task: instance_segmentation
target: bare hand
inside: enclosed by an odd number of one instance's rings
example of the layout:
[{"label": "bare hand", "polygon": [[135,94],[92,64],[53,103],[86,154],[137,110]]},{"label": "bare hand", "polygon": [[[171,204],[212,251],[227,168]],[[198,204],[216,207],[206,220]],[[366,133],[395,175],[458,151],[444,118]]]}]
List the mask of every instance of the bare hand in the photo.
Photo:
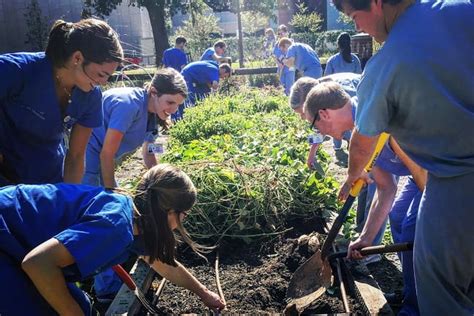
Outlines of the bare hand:
[{"label": "bare hand", "polygon": [[361,255],[359,251],[362,248],[366,247],[371,246],[372,242],[360,237],[350,243],[348,249],[347,254],[347,258],[350,259],[354,259],[359,260],[365,257]]},{"label": "bare hand", "polygon": [[342,185],[338,195],[338,199],[341,201],[345,201],[348,197],[351,189],[354,184],[359,178],[363,180],[366,184],[370,184],[374,182],[370,177],[369,173],[363,171],[361,175],[358,177],[353,177],[349,176],[346,180],[344,184]]},{"label": "bare hand", "polygon": [[225,304],[224,303],[219,296],[219,295],[213,292],[206,289],[202,295],[200,296],[204,304],[211,309],[219,311],[225,308]]}]

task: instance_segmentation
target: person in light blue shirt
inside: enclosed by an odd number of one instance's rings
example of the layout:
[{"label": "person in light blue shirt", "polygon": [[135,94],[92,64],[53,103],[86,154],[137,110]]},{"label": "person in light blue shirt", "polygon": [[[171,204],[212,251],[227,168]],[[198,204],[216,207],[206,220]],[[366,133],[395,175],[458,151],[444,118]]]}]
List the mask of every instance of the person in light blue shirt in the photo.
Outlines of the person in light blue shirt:
[{"label": "person in light blue shirt", "polygon": [[[372,245],[376,239],[381,227],[385,227],[386,220],[389,213],[390,217],[394,242],[413,242],[415,235],[415,225],[420,201],[426,182],[426,171],[418,165],[403,152],[392,137],[385,145],[377,159],[374,167],[370,174],[376,186],[377,195],[369,210],[363,229],[359,237],[350,243],[348,251],[348,258],[362,259],[358,249]],[[354,116],[358,105],[357,97],[350,98],[341,85],[335,82],[324,82],[314,87],[309,93],[305,101],[304,110],[306,120],[311,123],[323,133],[337,138],[343,133],[344,129],[355,126]],[[412,252],[406,252],[400,255],[403,265],[404,287],[404,299],[400,315],[419,315],[417,299],[416,294]],[[397,188],[398,177],[410,175],[414,176],[405,185],[399,198],[395,200]]]},{"label": "person in light blue shirt", "polygon": [[388,132],[395,137],[404,151],[416,162],[428,171],[428,181],[422,199],[418,216],[415,240],[414,261],[418,301],[421,315],[472,315],[474,311],[474,292],[472,284],[474,277],[474,238],[471,232],[474,215],[472,203],[472,189],[474,182],[474,130],[474,57],[474,29],[472,25],[474,6],[472,1],[458,0],[383,1],[367,0],[363,1],[335,0],[336,7],[354,20],[359,31],[366,32],[384,45],[368,62],[358,89],[359,104],[356,117],[356,131],[351,139],[350,159],[353,163],[349,166],[348,177],[341,191],[341,198],[345,197],[347,189],[360,175],[366,160],[363,153],[371,150],[379,134]]},{"label": "person in light blue shirt", "polygon": [[163,54],[162,61],[164,67],[170,67],[180,72],[187,63],[187,57],[185,51],[184,53],[184,48],[186,45],[187,40],[184,37],[178,36],[175,41],[175,47],[166,49]]},{"label": "person in light blue shirt", "polygon": [[108,79],[123,58],[123,53],[117,35],[105,22],[94,19],[86,19],[72,24],[61,20],[55,22],[49,35],[46,52],[32,53],[15,53],[0,55],[0,186],[12,183],[54,183],[62,181],[76,183],[81,181],[84,169],[84,153],[92,128],[101,125],[101,92],[98,85],[106,84]]},{"label": "person in light blue shirt", "polygon": [[179,105],[183,103],[187,95],[187,88],[184,79],[179,72],[171,68],[164,68],[156,71],[151,83],[147,84],[145,88],[113,88],[104,92],[102,104],[104,116],[103,125],[94,129],[87,147],[86,162],[86,171],[82,183],[90,185],[99,185],[111,188],[117,186],[114,172],[116,163],[120,158],[142,146],[142,154],[145,167],[150,168],[157,164],[155,156],[155,141],[158,136],[158,126],[165,126],[171,115],[177,111]]},{"label": "person in light blue shirt", "polygon": [[344,32],[338,36],[337,41],[339,52],[328,59],[324,73],[326,75],[342,72],[350,72],[360,74],[362,73],[361,64],[359,59],[356,55],[351,53],[351,38],[349,34]]},{"label": "person in light blue shirt", "polygon": [[227,62],[227,58],[222,56],[225,54],[226,44],[224,41],[220,40],[213,45],[213,47],[207,48],[200,58],[200,61],[214,61],[219,63],[220,62]]},{"label": "person in light blue shirt", "polygon": [[295,70],[290,68],[283,63],[284,58],[285,60],[285,55],[278,45],[278,40],[282,38],[288,37],[288,31],[286,25],[283,24],[278,27],[277,32],[277,40],[274,46],[273,51],[273,55],[277,63],[277,65],[279,80],[283,87],[285,95],[289,95],[292,87],[295,81]]},{"label": "person in light blue shirt", "polygon": [[322,76],[322,70],[318,55],[309,45],[302,43],[293,43],[290,39],[286,38],[279,39],[278,45],[279,47],[285,55],[284,64],[291,69],[293,67],[303,73],[303,76],[311,77],[316,79]]},{"label": "person in light blue shirt", "polygon": [[8,186],[0,190],[0,281],[0,315],[92,315],[89,299],[75,284],[113,266],[124,262],[132,255],[144,256],[144,260],[163,277],[197,294],[208,308],[219,310],[226,306],[216,293],[210,291],[175,259],[175,230],[179,231],[182,238],[197,253],[202,247],[191,240],[181,224],[196,201],[196,190],[188,175],[171,165],[163,164],[152,168],[140,179],[133,197],[123,192],[97,187],[61,183],[57,184]]},{"label": "person in light blue shirt", "polygon": [[194,106],[197,101],[204,98],[213,90],[217,90],[219,85],[219,80],[227,78],[231,75],[232,69],[228,64],[224,63],[219,65],[215,62],[211,61],[199,61],[190,63],[185,67],[183,69],[181,73],[186,81],[189,93],[184,107],[180,107],[179,111],[177,113],[176,119],[182,119],[185,107]]}]

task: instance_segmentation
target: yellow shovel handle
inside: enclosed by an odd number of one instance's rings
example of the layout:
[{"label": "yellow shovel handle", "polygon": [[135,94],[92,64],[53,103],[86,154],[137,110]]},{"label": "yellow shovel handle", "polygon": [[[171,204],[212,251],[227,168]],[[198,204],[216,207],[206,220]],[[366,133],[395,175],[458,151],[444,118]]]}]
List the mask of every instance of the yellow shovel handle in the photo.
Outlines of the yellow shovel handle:
[{"label": "yellow shovel handle", "polygon": [[[387,133],[382,133],[379,137],[377,141],[377,143],[373,153],[369,161],[364,169],[367,173],[370,172],[374,165],[376,160],[383,148],[390,135]],[[349,194],[354,197],[358,196],[365,183],[366,182],[362,179],[358,179],[354,184],[351,189]]]}]

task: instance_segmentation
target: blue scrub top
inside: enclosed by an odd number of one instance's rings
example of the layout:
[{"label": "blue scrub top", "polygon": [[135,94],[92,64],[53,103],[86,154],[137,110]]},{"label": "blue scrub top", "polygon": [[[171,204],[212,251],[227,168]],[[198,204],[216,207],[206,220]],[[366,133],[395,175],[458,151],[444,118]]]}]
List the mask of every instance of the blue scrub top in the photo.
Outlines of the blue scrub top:
[{"label": "blue scrub top", "polygon": [[165,67],[171,67],[180,72],[183,66],[187,64],[187,57],[184,51],[180,49],[176,48],[170,48],[164,51],[162,61]]},{"label": "blue scrub top", "polygon": [[361,64],[359,58],[355,54],[351,54],[352,58],[351,63],[346,62],[343,57],[341,53],[337,53],[328,59],[324,73],[326,75],[343,72],[353,73],[360,74],[362,73]]},{"label": "blue scrub top", "polygon": [[56,239],[64,245],[75,259],[75,263],[63,269],[67,281],[72,282],[84,279],[116,264],[126,261],[131,254],[143,255],[143,239],[134,239],[132,222],[133,204],[130,197],[97,187],[67,184],[60,184],[8,186],[0,190],[0,251],[8,255],[20,264],[26,254],[40,244],[52,238]]},{"label": "blue scrub top", "polygon": [[181,72],[187,84],[188,88],[190,92],[195,92],[198,90],[206,93],[211,91],[208,84],[212,84],[213,81],[219,81],[219,67],[217,63],[212,61],[200,61],[196,62],[192,62],[185,66]]},{"label": "blue scrub top", "polygon": [[361,79],[361,75],[353,73],[348,73],[343,72],[334,74],[326,76],[328,77],[342,86],[345,91],[349,94],[351,98],[355,96],[356,96],[357,88],[359,84]]},{"label": "blue scrub top", "polygon": [[[285,55],[281,50],[278,45],[278,42],[277,42],[274,47],[273,50],[273,54],[277,59],[281,61],[285,56]],[[283,65],[282,73],[282,77],[288,72],[290,72],[289,68],[285,65]],[[292,70],[290,71],[293,73],[296,71]]]},{"label": "blue scrub top", "polygon": [[0,55],[0,151],[3,155],[4,163],[16,176],[16,181],[22,183],[53,183],[63,181],[63,163],[65,152],[62,145],[65,131],[69,129],[76,123],[86,127],[92,128],[102,125],[101,92],[98,87],[89,92],[85,92],[75,87],[72,92],[71,102],[66,109],[66,117],[62,118],[56,92],[51,63],[44,53],[15,53],[11,54]]},{"label": "blue scrub top", "polygon": [[[388,140],[377,158],[375,162],[375,166],[376,166],[391,174],[398,176],[407,176],[411,174],[411,173],[408,169],[392,149]],[[352,114],[354,120],[356,113],[358,105],[358,97],[352,97],[351,100],[352,110]]]},{"label": "blue scrub top", "polygon": [[286,55],[286,58],[295,58],[295,61],[294,61],[296,69],[304,72],[315,74],[310,77],[319,78],[322,74],[322,70],[319,58],[315,51],[308,45],[303,43],[295,43],[290,46]]},{"label": "blue scrub top", "polygon": [[202,55],[200,59],[200,61],[214,61],[213,56],[215,53],[215,49],[213,47],[209,47],[211,48],[206,49],[204,53]]},{"label": "blue scrub top", "polygon": [[[103,93],[103,108],[104,118],[103,125],[94,129],[88,143],[86,158],[86,173],[100,173],[100,154],[105,139],[106,133],[109,128],[117,130],[124,134],[119,147],[114,158],[118,159],[122,156],[135,150],[146,141],[152,143],[158,138],[157,114],[148,112],[148,95],[146,89],[125,87],[110,89]],[[85,176],[83,183],[86,184],[96,185],[96,183],[88,183]]]},{"label": "blue scrub top", "polygon": [[356,128],[362,135],[373,136],[386,132],[393,135],[402,148],[414,161],[437,177],[453,177],[474,172],[474,76],[474,28],[472,22],[474,7],[468,0],[445,1],[419,1],[408,8],[398,19],[393,26],[384,45],[367,63],[362,80],[358,88],[359,104],[356,117]]}]

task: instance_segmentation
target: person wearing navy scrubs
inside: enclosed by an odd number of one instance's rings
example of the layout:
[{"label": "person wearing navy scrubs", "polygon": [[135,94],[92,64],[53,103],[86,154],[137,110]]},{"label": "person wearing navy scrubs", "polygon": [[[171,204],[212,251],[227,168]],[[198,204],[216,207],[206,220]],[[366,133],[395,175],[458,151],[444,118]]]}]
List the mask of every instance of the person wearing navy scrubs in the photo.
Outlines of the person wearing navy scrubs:
[{"label": "person wearing navy scrubs", "polygon": [[154,167],[147,172],[138,184],[137,193],[133,198],[123,193],[98,187],[72,184],[17,185],[0,188],[0,270],[0,314],[5,316],[16,315],[91,315],[90,303],[87,297],[74,283],[85,279],[107,268],[125,261],[132,255],[143,255],[151,267],[167,279],[197,294],[208,307],[219,310],[225,307],[218,295],[210,291],[202,284],[183,266],[175,260],[174,249],[176,243],[173,230],[177,229],[192,249],[197,250],[200,246],[191,241],[181,223],[196,201],[196,189],[187,175],[171,165],[163,164]]},{"label": "person wearing navy scrubs", "polygon": [[288,36],[288,31],[286,25],[283,24],[278,27],[277,32],[277,40],[273,48],[273,55],[277,63],[278,73],[280,82],[283,86],[285,95],[290,95],[290,90],[292,86],[295,81],[295,70],[288,67],[283,62],[285,55],[282,51],[278,45],[278,40]]},{"label": "person wearing navy scrubs", "polygon": [[308,76],[316,79],[322,76],[322,69],[319,58],[317,54],[309,45],[302,43],[293,43],[290,39],[286,38],[279,39],[278,45],[279,47],[285,55],[285,57],[282,62],[291,69],[294,68],[297,70],[302,72],[304,76]]},{"label": "person wearing navy scrubs", "polygon": [[328,75],[345,72],[346,73],[353,73],[360,74],[362,73],[361,64],[359,59],[356,55],[351,52],[351,38],[349,34],[344,32],[338,36],[337,41],[339,52],[329,58],[326,64],[324,75]]},{"label": "person wearing navy scrubs", "polygon": [[[199,61],[197,62],[192,62],[185,66],[181,72],[187,84],[189,94],[185,104],[185,107],[194,106],[197,101],[206,97],[212,90],[218,89],[219,79],[224,79],[229,77],[231,73],[231,69],[229,65],[225,63],[219,65],[215,62],[211,61]],[[176,116],[177,120],[183,118],[184,107],[180,107],[180,108]]]},{"label": "person wearing navy scrubs", "polygon": [[85,148],[92,129],[102,124],[101,92],[97,85],[106,83],[108,78],[115,70],[124,55],[117,35],[105,22],[94,19],[87,19],[74,23],[67,23],[60,20],[55,23],[50,32],[46,53],[15,53],[0,55],[0,186],[12,183],[54,183],[64,181],[79,184],[83,176]]},{"label": "person wearing navy scrubs", "polygon": [[183,51],[187,41],[185,37],[178,36],[175,41],[175,47],[169,48],[165,50],[163,54],[162,61],[164,67],[170,67],[180,72],[184,66],[188,63],[186,53]]}]

